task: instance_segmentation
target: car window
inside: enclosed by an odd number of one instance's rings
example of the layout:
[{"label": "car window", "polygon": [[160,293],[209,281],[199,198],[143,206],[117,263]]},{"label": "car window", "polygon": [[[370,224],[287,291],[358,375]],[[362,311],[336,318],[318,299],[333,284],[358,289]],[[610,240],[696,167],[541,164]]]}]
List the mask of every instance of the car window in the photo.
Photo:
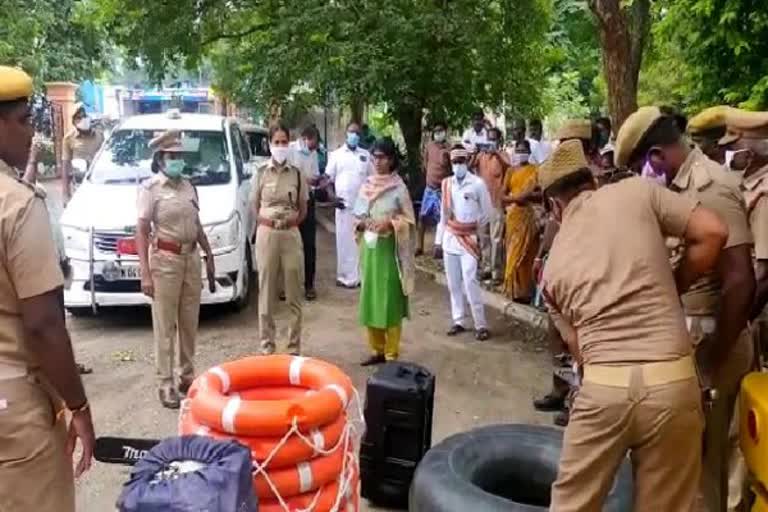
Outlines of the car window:
[{"label": "car window", "polygon": [[234,126],[230,126],[230,133],[232,140],[232,147],[234,155],[234,160],[239,180],[243,181],[242,180],[244,176],[244,164],[243,159],[241,153],[240,142],[238,138]]},{"label": "car window", "polygon": [[[145,180],[152,176],[151,167],[153,152],[147,144],[163,130],[118,130],[114,131],[93,164],[89,180],[98,184],[134,184]],[[201,186],[227,183],[232,179],[224,135],[222,131],[182,131],[181,136],[187,149],[184,158],[186,166],[184,173],[194,185]]]},{"label": "car window", "polygon": [[249,145],[246,139],[243,135],[239,127],[234,124],[232,128],[241,151],[244,162],[249,162],[251,158],[252,153]]},{"label": "car window", "polygon": [[[236,146],[236,164],[238,172],[238,177],[241,182],[250,178],[251,177],[250,166],[250,151],[247,144],[243,138],[239,128],[235,125],[231,125],[231,131],[233,142],[233,147]],[[238,158],[242,156],[242,160],[238,164]]]},{"label": "car window", "polygon": [[256,131],[247,131],[246,136],[251,149],[251,153],[255,156],[266,157],[270,157],[268,138],[267,133]]}]

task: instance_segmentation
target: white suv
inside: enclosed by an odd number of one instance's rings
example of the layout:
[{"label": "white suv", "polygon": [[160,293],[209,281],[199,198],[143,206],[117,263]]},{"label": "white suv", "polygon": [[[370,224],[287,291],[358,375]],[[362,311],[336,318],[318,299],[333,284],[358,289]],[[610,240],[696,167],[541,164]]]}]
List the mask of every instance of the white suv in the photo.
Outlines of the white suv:
[{"label": "white suv", "polygon": [[254,265],[249,238],[253,225],[248,202],[251,172],[250,149],[235,120],[215,115],[187,114],[171,111],[164,114],[141,115],[129,118],[116,127],[94,160],[85,179],[65,209],[61,221],[66,253],[72,265],[72,283],[65,292],[65,306],[74,315],[92,313],[100,306],[119,306],[149,304],[150,300],[141,293],[139,268],[133,240],[137,219],[136,201],[140,183],[151,177],[150,163],[152,154],[147,143],[159,133],[171,129],[179,130],[184,138],[198,139],[198,153],[187,161],[186,173],[197,189],[200,202],[200,218],[214,253],[216,268],[216,290],[212,293],[204,286],[201,299],[203,304],[230,303],[243,307],[248,302]]}]

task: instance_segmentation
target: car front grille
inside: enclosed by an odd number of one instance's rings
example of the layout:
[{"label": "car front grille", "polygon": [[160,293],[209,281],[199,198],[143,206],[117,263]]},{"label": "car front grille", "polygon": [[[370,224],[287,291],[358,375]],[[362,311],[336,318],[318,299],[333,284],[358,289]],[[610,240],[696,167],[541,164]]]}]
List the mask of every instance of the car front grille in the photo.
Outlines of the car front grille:
[{"label": "car front grille", "polygon": [[106,232],[98,231],[94,233],[94,245],[101,253],[116,254],[117,250],[117,244],[120,239],[131,237],[131,234],[123,232]]},{"label": "car front grille", "polygon": [[[141,293],[141,281],[137,280],[106,281],[102,276],[98,275],[94,277],[94,292],[113,293]],[[90,281],[85,281],[83,288],[86,292],[91,290]]]}]

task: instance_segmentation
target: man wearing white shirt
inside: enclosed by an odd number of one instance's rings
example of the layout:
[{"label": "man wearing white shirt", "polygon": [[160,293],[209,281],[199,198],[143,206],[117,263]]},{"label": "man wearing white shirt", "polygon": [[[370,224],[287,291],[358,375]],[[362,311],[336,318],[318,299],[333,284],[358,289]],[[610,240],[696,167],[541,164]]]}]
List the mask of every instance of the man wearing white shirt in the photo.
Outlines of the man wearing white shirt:
[{"label": "man wearing white shirt", "polygon": [[318,147],[319,143],[319,133],[315,125],[309,125],[302,130],[301,137],[290,144],[289,160],[295,166],[300,169],[310,186],[310,190],[306,217],[299,227],[303,245],[305,269],[305,276],[304,283],[306,300],[311,301],[316,300],[316,292],[314,287],[316,263],[316,226],[315,203],[315,190],[320,185],[321,177],[319,169]]},{"label": "man wearing white shirt", "polygon": [[488,142],[488,132],[485,117],[482,111],[477,111],[472,116],[472,126],[463,133],[462,142],[465,148],[469,151],[476,151],[478,145],[485,146]]},{"label": "man wearing white shirt", "polygon": [[465,295],[475,324],[476,339],[483,342],[491,337],[488,330],[477,272],[481,252],[478,233],[489,221],[493,210],[489,190],[482,179],[468,172],[469,155],[466,149],[458,147],[451,150],[452,176],[444,179],[442,183],[442,200],[440,222],[437,232],[436,245],[442,247],[444,262],[450,295],[453,325],[446,334],[453,337],[465,331]]},{"label": "man wearing white shirt", "polygon": [[543,128],[542,123],[539,119],[534,119],[529,122],[529,135],[528,140],[531,146],[531,153],[530,162],[536,165],[542,164],[550,155],[552,151],[552,146],[549,140],[543,140]]},{"label": "man wearing white shirt", "polygon": [[360,285],[359,266],[359,253],[355,235],[355,220],[352,211],[360,188],[368,176],[373,173],[373,166],[369,152],[359,147],[360,137],[360,127],[358,123],[352,122],[347,126],[346,141],[344,145],[331,153],[326,170],[326,175],[333,184],[338,201],[335,220],[337,256],[337,286],[348,288],[356,288]]}]

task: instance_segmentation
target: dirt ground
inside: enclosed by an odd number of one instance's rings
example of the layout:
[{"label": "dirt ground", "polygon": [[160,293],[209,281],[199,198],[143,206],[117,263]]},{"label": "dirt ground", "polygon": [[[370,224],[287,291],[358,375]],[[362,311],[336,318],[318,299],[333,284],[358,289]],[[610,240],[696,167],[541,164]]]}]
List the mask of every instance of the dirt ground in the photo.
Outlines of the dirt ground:
[{"label": "dirt ground", "polygon": [[[412,300],[412,319],[405,324],[402,359],[423,365],[436,374],[437,385],[433,431],[435,443],[452,434],[483,425],[504,422],[551,424],[551,416],[533,412],[530,399],[545,390],[550,380],[544,342],[518,324],[511,324],[489,310],[494,339],[479,345],[470,334],[457,338],[443,336],[450,323],[449,303],[446,289],[422,277]],[[84,378],[92,406],[97,434],[137,437],[162,437],[175,435],[177,415],[159,406],[155,391],[151,321],[148,309],[108,310],[93,318],[67,319],[78,360],[93,367],[95,373]],[[362,331],[356,320],[357,292],[334,287],[335,253],[331,234],[318,230],[318,300],[306,306],[303,339],[303,354],[334,362],[349,374],[363,397],[366,380],[374,370],[361,368],[358,364],[368,353]],[[202,371],[218,363],[253,354],[257,351],[257,309],[254,301],[244,312],[234,313],[218,308],[203,310],[198,344],[197,369]],[[77,483],[77,510],[83,512],[102,512],[114,510],[114,503],[129,472],[128,468],[95,463],[94,468]],[[280,347],[284,347],[285,332],[281,330]]]}]

